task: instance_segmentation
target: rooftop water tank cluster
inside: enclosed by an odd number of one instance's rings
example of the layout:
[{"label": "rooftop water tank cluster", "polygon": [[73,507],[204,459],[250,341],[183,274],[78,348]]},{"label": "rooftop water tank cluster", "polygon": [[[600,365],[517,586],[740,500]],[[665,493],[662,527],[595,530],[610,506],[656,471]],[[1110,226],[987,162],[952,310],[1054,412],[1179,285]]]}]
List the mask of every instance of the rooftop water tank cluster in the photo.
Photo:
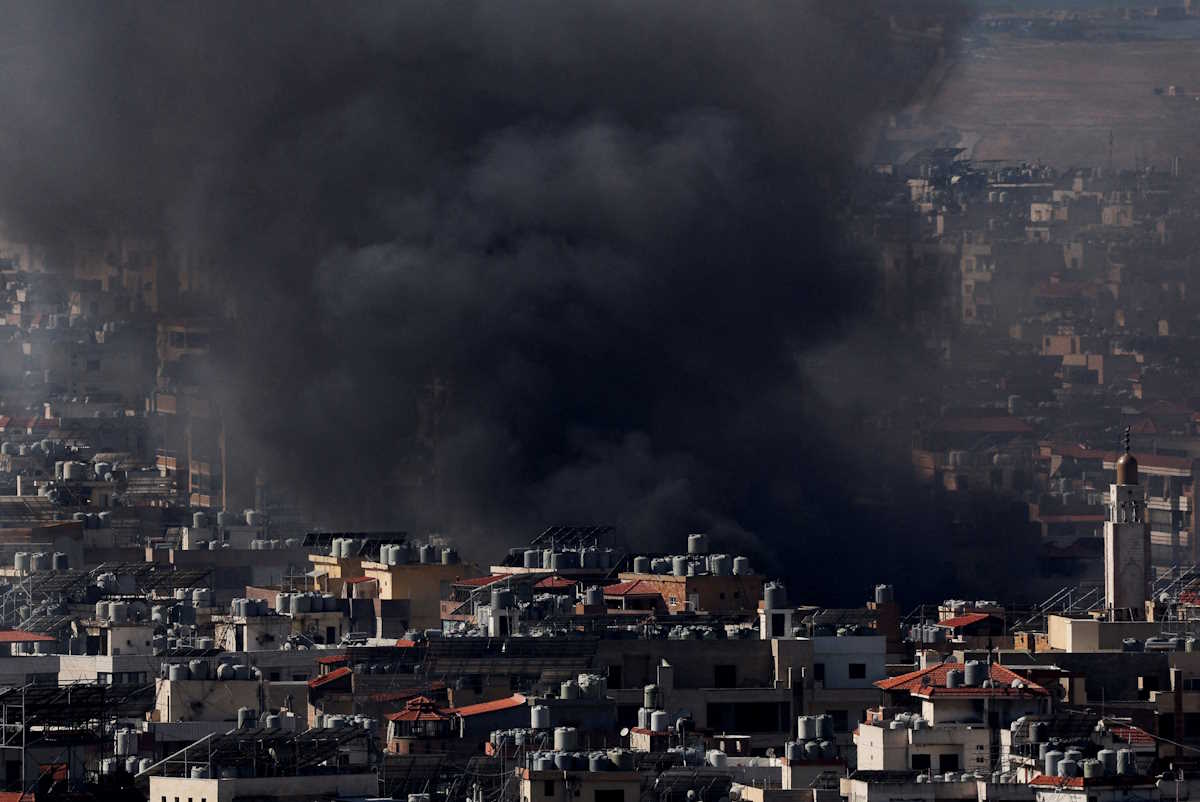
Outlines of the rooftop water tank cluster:
[{"label": "rooftop water tank cluster", "polygon": [[673,640],[703,640],[722,639],[726,634],[723,629],[705,625],[677,625],[670,628],[666,634],[667,638]]},{"label": "rooftop water tank cluster", "polygon": [[382,544],[380,548],[379,562],[390,566],[406,564],[410,562],[411,554],[410,550],[407,544]]},{"label": "rooftop water tank cluster", "polygon": [[376,719],[361,715],[324,714],[315,716],[313,730],[336,730],[351,727],[359,728],[374,733],[379,723]]},{"label": "rooftop water tank cluster", "polygon": [[1096,778],[1108,776],[1129,776],[1137,774],[1136,755],[1132,749],[1100,749],[1094,758],[1084,758],[1084,754],[1080,749],[1069,748],[1064,751],[1056,749],[1047,749],[1041,756],[1043,763],[1043,773],[1049,776],[1070,778],[1075,777]]},{"label": "rooftop water tank cluster", "polygon": [[355,538],[339,538],[333,538],[330,542],[330,556],[337,558],[349,558],[357,556],[360,545],[360,541]]},{"label": "rooftop water tank cluster", "polygon": [[575,679],[564,680],[560,685],[559,692],[559,698],[566,699],[604,699],[607,695],[607,678],[594,674],[581,674]]},{"label": "rooftop water tank cluster", "polygon": [[552,743],[553,733],[547,732],[548,727],[539,727],[537,728],[520,728],[497,730],[490,733],[489,738],[490,743],[501,748],[517,747],[530,749],[537,747],[549,747]]},{"label": "rooftop water tank cluster", "polygon": [[21,573],[33,573],[54,570],[67,570],[69,557],[64,553],[56,553],[38,552],[32,553],[20,551],[14,553],[13,563],[15,570]]},{"label": "rooftop water tank cluster", "polygon": [[218,681],[245,681],[262,679],[262,674],[258,668],[244,664],[232,663],[233,655],[222,655],[212,676]]},{"label": "rooftop water tank cluster", "polygon": [[269,615],[269,608],[267,600],[257,599],[236,598],[232,600],[230,607],[230,615],[234,617],[252,617]]},{"label": "rooftop water tank cluster", "polygon": [[249,546],[250,550],[277,550],[285,547],[285,542],[279,539],[256,538],[249,541]]},{"label": "rooftop water tank cluster", "polygon": [[325,612],[335,612],[341,609],[340,599],[332,594],[324,594],[313,592],[300,592],[296,593],[279,593],[276,597],[276,611],[281,614],[289,614],[294,615]]},{"label": "rooftop water tank cluster", "polygon": [[114,734],[114,749],[113,754],[122,758],[137,755],[139,750],[138,739],[138,734],[135,730],[129,729],[119,729]]},{"label": "rooftop water tank cluster", "polygon": [[668,732],[670,729],[670,721],[668,713],[665,710],[648,708],[643,706],[638,711],[638,727],[657,733]]},{"label": "rooftop water tank cluster", "polygon": [[[160,676],[165,676],[170,682],[191,680],[204,681],[216,678],[217,671],[206,660],[194,659],[186,662],[163,664]],[[246,678],[250,678],[248,671]]]},{"label": "rooftop water tank cluster", "polygon": [[1143,649],[1129,648],[1123,643],[1123,650],[1128,651],[1144,651],[1149,652],[1196,651],[1196,639],[1175,635],[1164,635],[1145,639]]},{"label": "rooftop water tank cluster", "polygon": [[555,571],[581,569],[596,570],[608,570],[614,567],[617,559],[616,552],[610,547],[587,546],[579,549],[545,548],[515,548],[509,550],[509,562],[530,569],[555,570]]},{"label": "rooftop water tank cluster", "polygon": [[573,746],[570,750],[536,751],[528,753],[528,769],[535,771],[583,771],[596,772],[619,771],[632,771],[634,767],[633,753],[620,749],[586,752],[576,751],[579,746]]},{"label": "rooftop water tank cluster", "polygon": [[740,575],[751,575],[753,571],[748,558],[741,556],[732,557],[726,554],[691,553],[684,555],[673,555],[662,557],[652,557],[641,555],[634,557],[632,566],[633,572],[680,576],[711,575],[719,576]]},{"label": "rooftop water tank cluster", "polygon": [[899,713],[888,724],[888,729],[906,729],[921,730],[930,728],[928,722],[923,716],[918,714],[906,713]]},{"label": "rooftop water tank cluster", "polygon": [[911,627],[909,631],[909,637],[912,642],[920,644],[938,644],[946,639],[946,629],[935,625],[927,624],[919,624]]}]

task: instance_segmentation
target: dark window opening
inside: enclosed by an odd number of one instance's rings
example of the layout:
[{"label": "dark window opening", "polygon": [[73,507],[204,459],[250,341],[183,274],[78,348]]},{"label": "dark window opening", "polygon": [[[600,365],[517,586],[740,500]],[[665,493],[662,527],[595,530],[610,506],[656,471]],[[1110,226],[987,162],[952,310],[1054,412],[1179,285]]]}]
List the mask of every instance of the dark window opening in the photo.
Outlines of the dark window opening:
[{"label": "dark window opening", "polygon": [[913,754],[911,760],[911,767],[913,770],[926,771],[931,769],[931,756],[928,754]]},{"label": "dark window opening", "polygon": [[957,771],[960,769],[959,762],[959,757],[957,753],[945,753],[939,755],[939,772]]},{"label": "dark window opening", "polygon": [[866,679],[866,665],[863,663],[850,663],[848,667],[848,675],[850,679]]},{"label": "dark window opening", "polygon": [[834,730],[837,732],[844,732],[848,730],[849,726],[848,712],[845,710],[827,710],[826,712],[832,717]]},{"label": "dark window opening", "polygon": [[718,665],[714,666],[714,687],[719,688],[733,688],[737,687],[736,665]]},{"label": "dark window opening", "polygon": [[608,687],[612,689],[622,689],[622,666],[618,665],[611,665],[608,669]]}]

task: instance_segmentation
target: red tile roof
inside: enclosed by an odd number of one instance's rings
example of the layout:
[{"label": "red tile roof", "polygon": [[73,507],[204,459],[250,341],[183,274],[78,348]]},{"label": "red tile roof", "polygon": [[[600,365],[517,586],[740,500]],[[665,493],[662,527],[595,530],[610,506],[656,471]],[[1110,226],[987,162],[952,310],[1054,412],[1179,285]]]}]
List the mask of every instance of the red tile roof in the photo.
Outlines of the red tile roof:
[{"label": "red tile roof", "polygon": [[661,594],[648,585],[642,587],[644,581],[640,579],[636,579],[603,587],[604,596],[657,596]]},{"label": "red tile roof", "polygon": [[417,642],[413,640],[405,639],[400,639],[396,641],[396,646],[399,648],[411,648],[416,646]]},{"label": "red tile roof", "polygon": [[[970,686],[946,688],[946,675],[951,669],[964,670],[964,664],[943,663],[921,670],[875,682],[875,686],[888,691],[908,691],[911,695],[923,698],[938,696],[990,697],[1031,695],[1044,696],[1050,695],[1047,689],[998,664],[990,664],[989,677],[993,684],[990,688]],[[1024,687],[1014,688],[1013,681],[1020,681]]]},{"label": "red tile roof", "polygon": [[386,715],[386,718],[392,721],[445,721],[449,719],[448,715],[436,706],[434,701],[424,696],[416,696],[409,700],[402,711]]},{"label": "red tile roof", "polygon": [[465,717],[506,710],[526,704],[526,697],[520,694],[516,694],[507,698],[449,709],[449,712]]},{"label": "red tile roof", "polygon": [[535,588],[559,590],[571,588],[575,586],[576,582],[570,579],[558,576],[552,576],[541,580],[535,584]]},{"label": "red tile roof", "polygon": [[489,576],[483,576],[458,579],[453,584],[462,586],[483,587],[504,579],[508,578],[508,575],[491,575]]},{"label": "red tile roof", "polygon": [[959,628],[984,621],[994,617],[993,614],[980,612],[967,614],[945,619],[937,623],[937,626],[948,628]]},{"label": "red tile roof", "polygon": [[319,664],[330,665],[335,665],[341,663],[347,662],[349,659],[348,655],[342,654],[334,655],[319,657],[316,662]]},{"label": "red tile roof", "polygon": [[1078,789],[1099,787],[1146,786],[1156,782],[1155,778],[1142,775],[1111,775],[1092,778],[1076,777],[1067,778],[1063,777],[1038,774],[1028,783],[1033,786]]},{"label": "red tile roof", "polygon": [[364,576],[360,577],[355,577],[344,580],[346,584],[358,584],[368,582],[376,582],[379,580],[375,577],[371,577]]},{"label": "red tile roof", "polygon": [[1116,739],[1130,744],[1148,746],[1155,744],[1155,738],[1145,730],[1141,728],[1133,726],[1115,726],[1109,728],[1111,733]]},{"label": "red tile roof", "polygon": [[336,680],[349,676],[352,672],[349,667],[342,667],[332,671],[327,674],[309,680],[308,685],[311,688],[318,688]]},{"label": "red tile roof", "polygon": [[54,636],[39,633],[33,633],[20,630],[0,630],[0,643],[18,643],[41,642],[52,642],[57,640]]}]

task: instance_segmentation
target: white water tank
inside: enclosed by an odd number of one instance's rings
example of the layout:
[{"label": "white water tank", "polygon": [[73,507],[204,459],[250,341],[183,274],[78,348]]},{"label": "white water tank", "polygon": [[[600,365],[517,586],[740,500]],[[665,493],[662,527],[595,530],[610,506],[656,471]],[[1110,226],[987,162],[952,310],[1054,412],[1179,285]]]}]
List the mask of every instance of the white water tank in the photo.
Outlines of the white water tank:
[{"label": "white water tank", "polygon": [[554,729],[553,743],[555,751],[561,752],[575,750],[578,746],[578,731],[572,727],[558,727]]}]

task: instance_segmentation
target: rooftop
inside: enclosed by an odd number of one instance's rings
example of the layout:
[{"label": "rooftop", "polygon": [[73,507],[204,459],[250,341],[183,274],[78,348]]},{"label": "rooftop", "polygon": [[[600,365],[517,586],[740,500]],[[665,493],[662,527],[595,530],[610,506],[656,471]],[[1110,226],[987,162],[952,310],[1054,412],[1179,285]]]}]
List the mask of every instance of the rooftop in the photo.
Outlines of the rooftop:
[{"label": "rooftop", "polygon": [[988,669],[992,687],[974,686],[946,687],[947,675],[950,670],[964,671],[964,664],[943,663],[928,668],[875,682],[875,686],[888,691],[908,691],[911,695],[923,698],[933,698],[937,696],[974,697],[994,697],[1049,696],[1047,689],[998,664],[989,664]]},{"label": "rooftop", "polygon": [[941,627],[950,628],[959,628],[982,622],[997,617],[989,613],[971,613],[940,620],[936,625]]},{"label": "rooftop", "polygon": [[510,697],[456,708],[451,708],[449,712],[455,713],[461,717],[466,717],[505,710],[521,706],[526,704],[526,697],[521,694],[514,694]]},{"label": "rooftop", "polygon": [[619,596],[623,597],[636,596],[655,596],[662,595],[644,580],[638,579],[607,586],[603,590],[605,596]]}]

